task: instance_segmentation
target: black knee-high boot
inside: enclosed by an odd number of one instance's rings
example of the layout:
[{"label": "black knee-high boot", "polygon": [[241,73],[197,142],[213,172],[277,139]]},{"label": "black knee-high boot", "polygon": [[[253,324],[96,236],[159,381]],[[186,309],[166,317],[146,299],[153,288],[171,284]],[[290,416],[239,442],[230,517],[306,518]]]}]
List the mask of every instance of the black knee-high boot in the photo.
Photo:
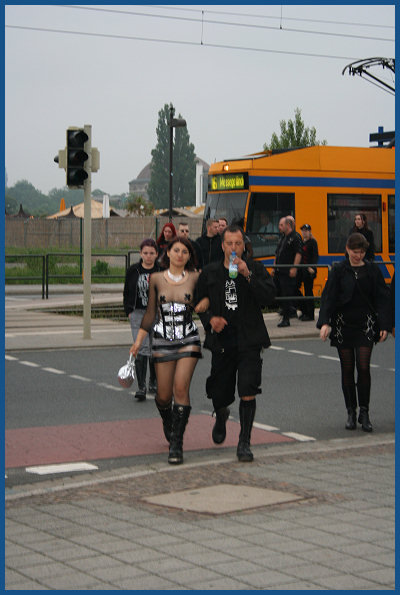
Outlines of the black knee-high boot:
[{"label": "black knee-high boot", "polygon": [[166,440],[170,442],[172,423],[172,401],[166,406],[161,405],[156,398],[155,403],[158,410],[162,419],[163,425],[163,429]]},{"label": "black knee-high boot", "polygon": [[251,432],[255,415],[256,407],[256,401],[255,399],[243,401],[241,398],[239,408],[239,412],[241,429],[237,449],[237,457],[240,462],[249,462],[253,461],[253,454],[250,449],[250,444]]},{"label": "black knee-high boot", "polygon": [[170,445],[168,461],[171,464],[179,464],[183,463],[183,437],[190,413],[191,409],[191,406],[178,405],[174,404],[172,411],[172,425],[170,439]]},{"label": "black knee-high boot", "polygon": [[348,418],[346,423],[345,428],[349,430],[355,430],[356,428],[357,399],[355,386],[351,386],[347,387],[342,387],[346,407],[348,414]]},{"label": "black knee-high boot", "polygon": [[157,393],[157,381],[155,369],[155,366],[152,358],[150,356],[149,361],[149,377],[148,392],[151,393]]},{"label": "black knee-high boot", "polygon": [[147,356],[137,355],[135,362],[135,366],[136,374],[138,385],[138,390],[135,394],[135,398],[141,401],[146,400],[146,380],[147,360]]}]

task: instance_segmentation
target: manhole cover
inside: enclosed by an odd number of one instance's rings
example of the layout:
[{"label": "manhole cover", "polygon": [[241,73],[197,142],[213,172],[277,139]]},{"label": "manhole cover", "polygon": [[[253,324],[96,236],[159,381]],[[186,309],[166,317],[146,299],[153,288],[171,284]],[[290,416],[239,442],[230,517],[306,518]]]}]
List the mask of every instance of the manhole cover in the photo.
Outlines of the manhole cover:
[{"label": "manhole cover", "polygon": [[213,514],[221,514],[294,501],[303,499],[303,497],[295,494],[276,490],[246,486],[227,484],[219,484],[219,485],[201,488],[192,489],[143,498],[144,501],[161,506],[176,508],[193,512]]}]

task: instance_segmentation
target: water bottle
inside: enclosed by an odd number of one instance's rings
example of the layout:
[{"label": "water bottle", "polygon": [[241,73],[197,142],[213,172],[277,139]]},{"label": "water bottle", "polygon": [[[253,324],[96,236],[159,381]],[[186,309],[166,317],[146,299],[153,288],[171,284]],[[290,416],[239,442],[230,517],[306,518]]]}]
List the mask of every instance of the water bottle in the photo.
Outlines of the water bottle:
[{"label": "water bottle", "polygon": [[233,279],[237,278],[238,274],[238,265],[233,262],[235,260],[236,256],[236,252],[232,252],[230,256],[229,267],[229,277]]}]

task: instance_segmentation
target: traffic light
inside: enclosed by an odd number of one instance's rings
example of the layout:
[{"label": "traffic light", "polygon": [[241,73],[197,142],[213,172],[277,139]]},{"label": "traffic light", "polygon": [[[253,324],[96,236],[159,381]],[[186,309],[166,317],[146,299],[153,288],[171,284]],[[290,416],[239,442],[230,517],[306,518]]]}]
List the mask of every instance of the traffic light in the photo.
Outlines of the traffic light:
[{"label": "traffic light", "polygon": [[66,164],[66,183],[68,187],[77,188],[83,187],[83,183],[88,177],[88,173],[85,169],[85,163],[89,156],[84,150],[84,146],[89,137],[83,129],[79,128],[68,128],[66,132],[66,139],[67,143],[66,148],[67,153]]}]

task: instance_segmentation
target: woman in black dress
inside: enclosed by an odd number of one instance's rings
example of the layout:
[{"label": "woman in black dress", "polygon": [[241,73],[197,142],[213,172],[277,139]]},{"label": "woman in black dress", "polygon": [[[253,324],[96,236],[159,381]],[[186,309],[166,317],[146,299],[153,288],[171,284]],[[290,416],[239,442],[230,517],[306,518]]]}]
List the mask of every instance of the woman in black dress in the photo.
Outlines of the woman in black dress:
[{"label": "woman in black dress", "polygon": [[[334,266],[329,273],[327,282],[321,297],[321,305],[317,326],[320,330],[320,338],[325,341],[330,336],[331,345],[337,348],[341,365],[342,388],[346,407],[348,412],[348,418],[345,428],[351,430],[356,429],[357,409],[357,396],[360,410],[358,420],[365,432],[372,432],[372,427],[369,417],[370,387],[371,387],[370,362],[372,350],[375,343],[384,341],[391,329],[389,305],[389,293],[379,266],[364,259],[369,245],[362,234],[354,233],[349,236],[346,246],[348,258]],[[354,372],[355,365],[357,369],[357,383],[355,383]]]}]

